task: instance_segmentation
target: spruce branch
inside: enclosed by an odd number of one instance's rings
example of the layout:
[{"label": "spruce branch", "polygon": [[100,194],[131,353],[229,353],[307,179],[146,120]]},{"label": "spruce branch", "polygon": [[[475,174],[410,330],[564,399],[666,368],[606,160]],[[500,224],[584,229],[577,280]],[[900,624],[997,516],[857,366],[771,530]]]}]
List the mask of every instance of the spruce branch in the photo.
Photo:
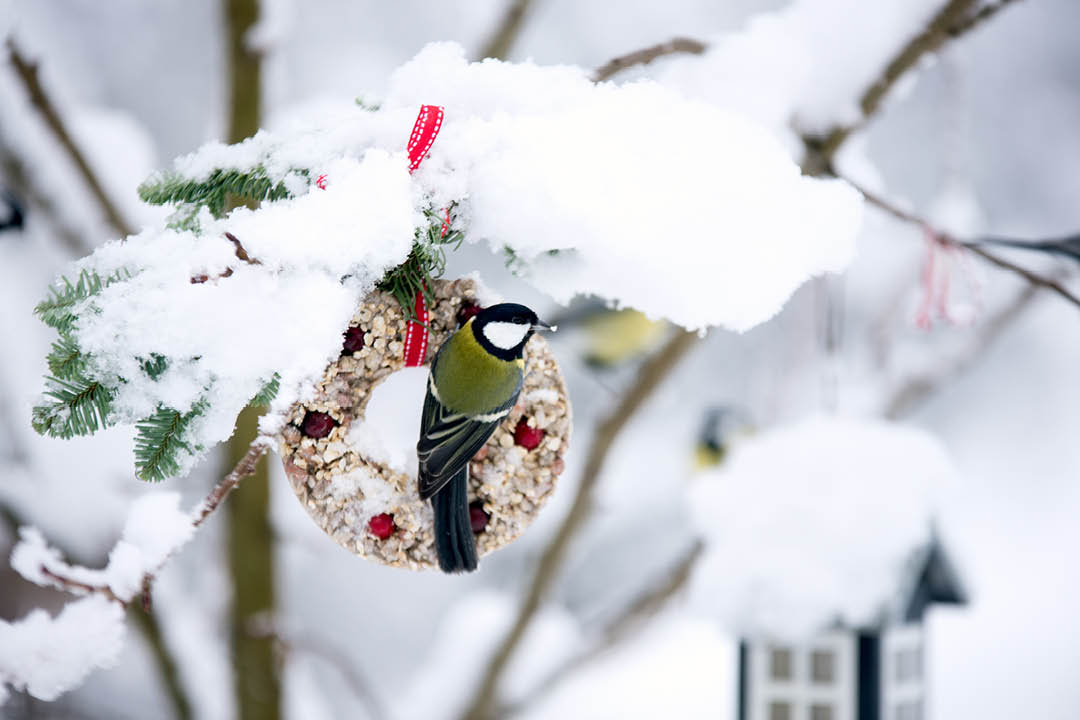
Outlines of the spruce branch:
[{"label": "spruce branch", "polygon": [[429,224],[418,231],[411,251],[405,262],[389,270],[378,284],[378,288],[393,295],[403,309],[407,318],[415,319],[415,296],[422,292],[426,300],[430,300],[429,289],[432,280],[440,278],[446,268],[446,248],[452,245],[455,249],[462,243],[464,235],[461,231],[447,229],[444,234],[444,227],[449,228],[450,220],[430,210],[424,210]]},{"label": "spruce branch", "polygon": [[43,394],[43,402],[32,409],[32,426],[39,434],[68,440],[77,435],[90,435],[111,424],[111,402],[115,392],[100,382],[80,376],[76,376],[66,380],[53,377],[46,377],[46,389]]},{"label": "spruce branch", "polygon": [[70,331],[73,327],[76,317],[75,309],[78,304],[101,291],[113,283],[130,278],[130,273],[123,269],[103,278],[93,270],[83,269],[74,284],[66,277],[61,277],[61,286],[49,288],[50,296],[34,307],[34,312],[44,324],[57,330],[62,334]]},{"label": "spruce branch", "polygon": [[52,376],[62,380],[71,380],[83,376],[86,370],[88,359],[81,351],[76,341],[69,334],[63,334],[52,344],[52,348],[47,357],[47,365]]},{"label": "spruce branch", "polygon": [[570,509],[552,540],[543,553],[514,624],[495,652],[463,717],[469,720],[490,720],[495,709],[500,681],[514,653],[539,610],[562,566],[571,543],[584,526],[592,507],[592,494],[606,463],[608,454],[623,430],[660,384],[668,378],[679,362],[700,340],[695,333],[678,330],[658,352],[643,364],[634,383],[622,396],[614,409],[599,425],[587,454],[582,476]]},{"label": "spruce branch", "polygon": [[209,404],[204,396],[185,414],[171,408],[161,407],[152,415],[137,423],[135,443],[135,463],[137,476],[142,480],[150,482],[158,482],[180,473],[179,453],[184,452],[192,455],[196,450],[184,439],[189,430],[193,420],[204,413]]},{"label": "spruce branch", "polygon": [[[178,213],[183,212],[175,222],[181,225],[195,223],[198,208],[206,207],[215,218],[222,218],[227,210],[230,197],[243,203],[255,203],[285,199],[291,196],[284,180],[276,182],[270,179],[264,167],[260,166],[246,172],[234,169],[214,169],[205,180],[193,180],[174,173],[162,173],[154,176],[139,186],[138,194],[145,202],[156,205],[173,204],[180,206]],[[307,171],[297,169],[296,174],[307,177]]]},{"label": "spruce branch", "polygon": [[280,388],[280,374],[274,373],[270,380],[266,383],[252,399],[250,404],[259,407],[268,407],[276,396]]}]

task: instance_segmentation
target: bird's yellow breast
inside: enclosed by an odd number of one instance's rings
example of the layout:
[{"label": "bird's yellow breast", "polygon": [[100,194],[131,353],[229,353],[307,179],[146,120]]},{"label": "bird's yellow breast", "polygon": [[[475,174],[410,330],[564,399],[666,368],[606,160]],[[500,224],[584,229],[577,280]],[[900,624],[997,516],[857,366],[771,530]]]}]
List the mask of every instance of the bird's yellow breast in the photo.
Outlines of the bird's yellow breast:
[{"label": "bird's yellow breast", "polygon": [[453,411],[473,415],[488,413],[504,404],[513,397],[524,371],[524,361],[520,359],[509,361],[503,360],[486,351],[475,338],[471,319],[448,340],[440,350],[434,373],[434,380],[442,404]]}]

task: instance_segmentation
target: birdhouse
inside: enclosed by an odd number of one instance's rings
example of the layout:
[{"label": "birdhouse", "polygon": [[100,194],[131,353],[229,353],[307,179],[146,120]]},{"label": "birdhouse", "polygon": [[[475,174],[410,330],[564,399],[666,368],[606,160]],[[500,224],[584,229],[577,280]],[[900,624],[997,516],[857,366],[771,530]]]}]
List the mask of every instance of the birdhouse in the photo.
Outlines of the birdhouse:
[{"label": "birdhouse", "polygon": [[884,600],[878,621],[866,627],[837,626],[802,644],[784,644],[752,639],[740,641],[737,670],[738,720],[928,720],[925,614],[933,604],[967,604],[966,592],[939,538],[934,533],[925,546],[915,551],[896,587],[896,597]]}]

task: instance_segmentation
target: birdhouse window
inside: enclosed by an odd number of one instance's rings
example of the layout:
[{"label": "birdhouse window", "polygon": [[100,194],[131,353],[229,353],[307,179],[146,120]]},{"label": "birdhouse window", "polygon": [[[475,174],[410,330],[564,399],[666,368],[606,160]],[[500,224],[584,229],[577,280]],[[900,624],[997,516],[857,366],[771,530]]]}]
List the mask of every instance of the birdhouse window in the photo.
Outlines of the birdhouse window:
[{"label": "birdhouse window", "polygon": [[834,682],[834,675],[835,657],[833,652],[828,650],[813,650],[810,657],[811,679],[814,684],[830,684]]},{"label": "birdhouse window", "polygon": [[769,720],[792,720],[792,710],[791,703],[783,701],[774,701],[769,704],[769,712],[768,716]]},{"label": "birdhouse window", "polygon": [[770,676],[773,680],[788,681],[792,680],[792,650],[784,648],[772,648],[770,654]]},{"label": "birdhouse window", "polygon": [[904,684],[919,680],[922,674],[922,658],[919,648],[902,648],[895,653],[895,680],[897,684]]},{"label": "birdhouse window", "polygon": [[922,705],[919,701],[905,701],[898,704],[895,709],[894,720],[923,720]]},{"label": "birdhouse window", "polygon": [[833,706],[826,704],[814,704],[810,706],[810,711],[809,720],[834,720]]}]

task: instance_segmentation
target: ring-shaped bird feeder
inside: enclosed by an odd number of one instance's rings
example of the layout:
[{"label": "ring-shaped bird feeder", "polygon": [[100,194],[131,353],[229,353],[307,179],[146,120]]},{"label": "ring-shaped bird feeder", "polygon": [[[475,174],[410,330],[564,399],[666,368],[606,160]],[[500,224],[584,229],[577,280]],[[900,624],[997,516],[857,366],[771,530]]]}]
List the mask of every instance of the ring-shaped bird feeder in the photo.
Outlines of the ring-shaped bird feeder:
[{"label": "ring-shaped bird feeder", "polygon": [[[350,429],[361,428],[369,400],[378,385],[405,366],[403,355],[408,319],[394,296],[377,290],[368,295],[355,314],[346,333],[342,356],[328,366],[312,400],[293,406],[281,435],[281,456],[291,486],[309,515],[334,541],[351,552],[386,565],[416,569],[437,568],[433,537],[433,514],[430,502],[419,499],[415,475],[374,456]],[[526,372],[517,405],[471,462],[468,491],[470,514],[480,557],[507,545],[522,534],[551,496],[563,467],[572,427],[571,409],[563,377],[546,341],[535,334],[525,348]],[[429,348],[426,362],[477,306],[477,288],[473,279],[435,280],[429,287]]]}]

